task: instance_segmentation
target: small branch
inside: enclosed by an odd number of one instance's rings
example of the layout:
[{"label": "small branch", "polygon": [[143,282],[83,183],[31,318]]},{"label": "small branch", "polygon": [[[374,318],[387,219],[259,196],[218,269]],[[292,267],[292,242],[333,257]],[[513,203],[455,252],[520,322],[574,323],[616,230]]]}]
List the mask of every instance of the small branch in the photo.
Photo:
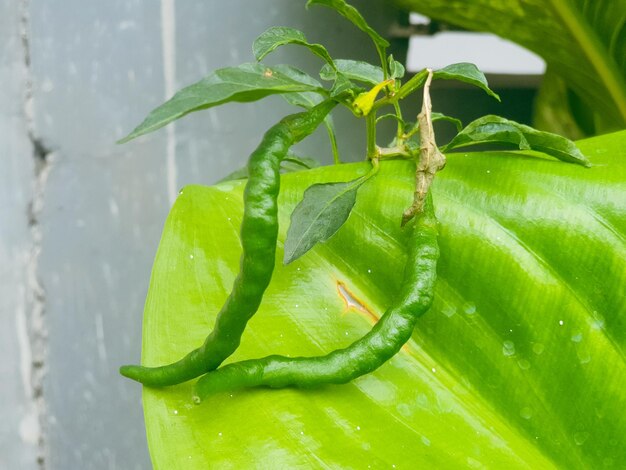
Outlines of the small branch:
[{"label": "small branch", "polygon": [[401,139],[404,131],[404,127],[403,123],[402,112],[399,104],[396,100],[393,104],[396,115],[398,119],[397,120],[397,124],[396,139]]},{"label": "small branch", "polygon": [[436,144],[432,121],[432,105],[429,91],[433,73],[431,69],[427,69],[428,75],[424,86],[422,110],[418,116],[419,129],[420,133],[420,154],[416,169],[416,186],[413,203],[403,214],[402,225],[404,225],[411,219],[418,214],[422,212],[426,196],[437,171],[443,169],[446,163],[445,157],[439,150]]},{"label": "small branch", "polygon": [[398,157],[407,158],[411,158],[412,156],[407,150],[407,148],[403,145],[398,145],[391,147],[382,147],[384,148],[379,147],[377,150],[378,158],[382,159],[386,159]]},{"label": "small branch", "polygon": [[324,124],[327,130],[331,146],[333,157],[334,164],[336,165],[341,163],[335,134],[331,116],[329,114],[324,120]]},{"label": "small branch", "polygon": [[366,115],[366,127],[367,149],[367,158],[372,159],[377,156],[376,135],[376,115],[373,111]]},{"label": "small branch", "polygon": [[393,95],[388,96],[374,103],[371,111],[375,111],[384,106],[397,103],[408,96],[414,91],[420,87],[426,78],[428,71],[433,72],[429,69],[427,69],[419,72],[401,86],[399,90],[395,91]]}]

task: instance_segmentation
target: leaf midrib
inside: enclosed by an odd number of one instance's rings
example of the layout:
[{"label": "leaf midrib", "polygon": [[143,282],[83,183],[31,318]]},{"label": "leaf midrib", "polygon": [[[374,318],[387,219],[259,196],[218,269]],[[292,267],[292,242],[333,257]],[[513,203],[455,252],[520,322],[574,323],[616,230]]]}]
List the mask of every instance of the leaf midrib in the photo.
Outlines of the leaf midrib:
[{"label": "leaf midrib", "polygon": [[613,99],[616,107],[624,124],[626,124],[626,85],[621,75],[617,70],[611,58],[600,52],[604,50],[603,44],[598,40],[596,33],[590,28],[586,24],[582,19],[577,11],[573,8],[570,0],[550,0],[551,5],[573,37],[580,46],[582,51],[597,72],[597,78],[602,82]]}]

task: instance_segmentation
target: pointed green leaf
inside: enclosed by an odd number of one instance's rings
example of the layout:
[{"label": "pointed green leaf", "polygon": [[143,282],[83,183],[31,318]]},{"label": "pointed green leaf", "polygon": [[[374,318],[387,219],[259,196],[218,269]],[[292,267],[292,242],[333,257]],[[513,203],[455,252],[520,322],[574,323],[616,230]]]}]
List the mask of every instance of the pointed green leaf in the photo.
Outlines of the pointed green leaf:
[{"label": "pointed green leaf", "polygon": [[253,52],[256,59],[260,61],[268,54],[277,48],[284,45],[291,44],[301,45],[307,48],[313,53],[323,59],[331,68],[334,67],[334,62],[325,47],[319,44],[312,44],[307,41],[304,33],[296,29],[287,27],[270,27],[255,40],[253,44]]},{"label": "pointed green leaf", "polygon": [[439,121],[443,120],[451,123],[454,124],[457,129],[458,133],[462,130],[463,126],[462,121],[456,118],[437,112],[433,112],[431,116],[433,122]]},{"label": "pointed green leaf", "polygon": [[339,97],[346,94],[352,97],[359,93],[361,89],[360,87],[354,85],[346,76],[342,74],[338,74],[332,87],[330,94],[332,98]]},{"label": "pointed green leaf", "polygon": [[[311,169],[320,166],[320,162],[314,158],[306,157],[301,157],[292,152],[289,152],[288,156],[284,158],[281,164],[281,173],[287,173],[304,170],[305,169]],[[243,180],[248,178],[249,174],[247,165],[230,173],[218,181],[222,183],[229,181]]]},{"label": "pointed green leaf", "polygon": [[442,151],[449,151],[456,148],[485,143],[500,143],[517,145],[520,150],[534,150],[539,151],[563,161],[589,166],[589,161],[572,141],[556,134],[536,130],[531,127],[494,115],[487,115],[470,123],[446,145],[442,147]]},{"label": "pointed green leaf", "polygon": [[[289,104],[307,109],[309,109],[318,104],[323,100],[323,96],[318,93],[312,92],[294,92],[281,95]],[[314,87],[322,88],[322,85],[314,78],[302,71],[294,67],[286,65],[280,65],[273,67],[287,76],[297,81],[309,84]],[[339,164],[339,158],[333,120],[331,114],[325,116],[324,123],[325,127],[329,136],[334,161]],[[350,89],[353,85],[346,79],[347,83],[347,87],[340,89],[335,89],[331,90],[331,96],[336,96]],[[345,78],[340,74],[338,79],[335,84],[337,86],[341,79]]]},{"label": "pointed green leaf", "polygon": [[396,79],[400,79],[404,77],[405,73],[405,68],[403,64],[395,60],[391,54],[388,59],[389,65],[389,69],[390,77]]},{"label": "pointed green leaf", "polygon": [[321,165],[320,161],[310,157],[302,157],[297,155],[293,153],[290,153],[289,156],[284,159],[282,163],[282,168],[286,173],[296,171],[300,171],[304,169],[310,169],[318,167]]},{"label": "pointed green leaf", "polygon": [[389,42],[381,36],[372,28],[368,25],[366,21],[357,9],[347,3],[343,0],[308,0],[307,7],[311,5],[320,5],[328,7],[336,11],[350,21],[358,28],[367,34],[372,39],[378,51],[383,51],[383,58],[384,56],[384,49],[389,46]]},{"label": "pointed green leaf", "polygon": [[[589,169],[534,157],[513,159],[506,153],[449,154],[447,167],[436,178],[432,193],[439,224],[441,254],[434,303],[400,353],[380,369],[348,384],[303,390],[260,389],[215,395],[198,407],[191,403],[192,382],[165,389],[144,388],[143,400],[147,437],[155,470],[204,470],[208,468],[337,468],[512,469],[587,469],[620,468],[626,460],[626,417],[624,384],[626,380],[626,178],[626,131],[578,143],[595,165]],[[272,355],[320,355],[346,346],[368,331],[396,293],[405,261],[404,232],[399,226],[400,215],[412,198],[415,168],[410,162],[386,161],[372,182],[361,187],[350,219],[335,236],[289,266],[278,264],[257,315],[250,323],[233,361]],[[168,217],[156,257],[144,314],[143,362],[148,365],[164,364],[178,359],[205,339],[239,269],[243,182],[228,182],[214,187],[186,186]],[[367,169],[367,163],[330,166],[283,177],[279,199],[279,236],[277,257],[281,257],[289,217],[307,187],[314,183],[351,180]]]},{"label": "pointed green leaf", "polygon": [[376,119],[376,123],[377,123],[385,119],[392,119],[401,124],[405,128],[405,132],[409,130],[412,125],[416,123],[405,123],[402,118],[400,118],[397,114],[393,113],[386,113],[386,114],[378,116]]},{"label": "pointed green leaf", "polygon": [[[462,123],[459,119],[445,115],[445,114],[436,112],[432,112],[431,117],[433,122],[442,121],[446,121],[451,123],[455,125],[457,132],[461,131],[463,127]],[[409,136],[410,136],[413,142],[418,142],[419,144],[420,137],[418,132],[419,128],[419,122],[409,122],[404,124],[404,133]]]},{"label": "pointed green leaf", "polygon": [[[281,95],[289,104],[309,109],[323,101],[324,97],[323,95],[317,92],[293,92],[291,93],[285,93]],[[295,81],[307,84],[317,89],[322,89],[323,87],[319,81],[303,71],[295,67],[287,65],[281,64],[272,67],[276,70]]]},{"label": "pointed green leaf", "polygon": [[601,131],[622,129],[626,127],[626,36],[624,26],[625,22],[626,2],[622,0],[551,0],[547,1],[529,0],[455,0],[395,0],[408,10],[424,14],[434,19],[457,25],[471,30],[491,32],[517,43],[541,56],[553,72],[558,73],[570,89],[583,99],[589,109],[595,110],[602,124]]},{"label": "pointed green leaf", "polygon": [[171,99],[152,111],[141,124],[118,143],[125,143],[139,136],[156,130],[192,112],[220,105],[229,102],[248,102],[258,100],[272,94],[281,94],[293,92],[310,91],[325,93],[325,91],[309,84],[297,81],[285,75],[275,68],[256,63],[249,63],[238,66],[220,69],[204,79],[177,92]]},{"label": "pointed green leaf", "polygon": [[[312,92],[294,92],[281,95],[289,104],[307,109],[309,109],[318,104],[323,100],[323,96],[318,93]],[[273,67],[287,76],[297,81],[308,84],[314,87],[322,88],[322,85],[314,78],[302,71],[294,67],[286,65],[280,65]],[[325,117],[324,122],[325,127],[329,136],[334,161],[339,164],[339,157],[332,115],[330,114]],[[339,74],[338,78],[335,83],[336,88],[331,89],[331,96],[335,97],[351,89],[352,85],[343,75]],[[344,80],[347,82],[345,87],[340,87]]]},{"label": "pointed green leaf", "polygon": [[433,78],[438,79],[449,79],[461,81],[479,87],[491,96],[500,101],[499,96],[489,88],[487,81],[483,73],[472,63],[457,63],[446,66],[442,69],[438,70],[433,73]]},{"label": "pointed green leaf", "polygon": [[356,201],[356,195],[359,187],[364,181],[363,177],[353,181],[333,183],[314,184],[305,191],[302,200],[293,211],[285,242],[284,255],[284,264],[288,264],[300,257],[316,245],[327,240],[334,235],[347,220]]},{"label": "pointed green leaf", "polygon": [[337,79],[337,70],[338,71],[348,79],[361,82],[367,83],[372,85],[376,85],[384,80],[384,75],[383,70],[379,67],[362,61],[339,59],[335,61],[336,71],[327,65],[323,66],[320,72],[320,77],[324,80],[331,81]]}]

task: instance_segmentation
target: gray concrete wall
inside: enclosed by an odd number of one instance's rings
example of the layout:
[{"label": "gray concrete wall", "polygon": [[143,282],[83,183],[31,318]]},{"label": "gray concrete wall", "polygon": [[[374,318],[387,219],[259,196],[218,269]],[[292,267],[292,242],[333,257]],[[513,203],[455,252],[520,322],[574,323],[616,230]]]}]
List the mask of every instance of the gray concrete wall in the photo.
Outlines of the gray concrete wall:
[{"label": "gray concrete wall", "polygon": [[1,0],[0,5],[0,237],[0,358],[0,411],[2,418],[0,422],[0,469],[18,468],[27,470],[36,468],[39,443],[39,413],[37,396],[40,392],[33,369],[33,363],[38,359],[34,355],[28,325],[32,323],[29,314],[34,313],[33,295],[39,289],[33,278],[33,258],[35,254],[35,245],[29,224],[32,212],[29,205],[33,199],[35,158],[32,144],[28,135],[29,124],[26,114],[26,106],[28,89],[26,67],[21,34],[22,23],[19,3],[8,0]]},{"label": "gray concrete wall", "polygon": [[[190,183],[210,184],[243,164],[266,128],[290,110],[278,97],[259,104],[229,105],[192,116],[169,128],[121,147],[114,144],[151,110],[180,87],[198,80],[215,68],[251,61],[250,42],[269,25],[290,25],[304,30],[312,41],[325,42],[337,57],[375,58],[367,39],[355,43],[353,27],[324,8],[314,8],[305,13],[303,0],[210,1],[98,0],[0,0],[0,243],[0,416],[0,469],[146,469],[151,467],[145,441],[139,386],[117,375],[119,364],[139,361],[142,310],[153,258],[167,212],[179,188]],[[363,129],[349,124],[349,115],[338,115],[338,127],[343,130],[339,148],[350,161],[361,157]],[[314,73],[320,66],[319,59],[295,57],[299,51],[293,47],[280,51],[270,62],[292,61]],[[356,2],[374,23],[385,24],[395,13],[384,10],[383,2],[364,0]],[[301,151],[330,162],[328,139],[321,133],[302,145]]]}]

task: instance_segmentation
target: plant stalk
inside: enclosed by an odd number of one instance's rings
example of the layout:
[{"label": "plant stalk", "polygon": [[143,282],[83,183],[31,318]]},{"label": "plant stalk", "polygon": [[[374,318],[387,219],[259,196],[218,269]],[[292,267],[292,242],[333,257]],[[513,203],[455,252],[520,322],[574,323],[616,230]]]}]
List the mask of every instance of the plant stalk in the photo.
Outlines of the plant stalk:
[{"label": "plant stalk", "polygon": [[376,136],[376,113],[373,111],[366,115],[366,128],[367,148],[366,152],[367,158],[371,160],[377,157]]}]

